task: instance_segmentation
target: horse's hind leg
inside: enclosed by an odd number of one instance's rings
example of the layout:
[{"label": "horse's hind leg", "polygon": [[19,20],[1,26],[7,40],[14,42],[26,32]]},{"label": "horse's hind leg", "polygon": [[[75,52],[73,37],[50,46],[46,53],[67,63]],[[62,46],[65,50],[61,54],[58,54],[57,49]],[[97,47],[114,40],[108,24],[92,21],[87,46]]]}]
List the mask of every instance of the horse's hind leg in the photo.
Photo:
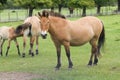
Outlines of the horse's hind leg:
[{"label": "horse's hind leg", "polygon": [[30,53],[33,57],[34,55],[33,49],[33,45],[35,38],[36,37],[31,37],[30,40],[30,48],[29,52],[30,50],[29,55]]},{"label": "horse's hind leg", "polygon": [[26,36],[23,36],[23,50],[22,57],[25,57],[25,53],[26,43]]},{"label": "horse's hind leg", "polygon": [[20,55],[19,45],[16,38],[15,37],[14,41],[16,44],[16,45],[18,52],[19,57],[21,54]]},{"label": "horse's hind leg", "polygon": [[91,51],[91,55],[90,59],[88,63],[88,65],[92,65],[93,61],[92,63],[93,57],[94,55],[94,64],[97,64],[98,62],[97,54],[98,50],[97,47],[97,43],[96,39],[94,39],[90,41],[90,43],[92,47]]},{"label": "horse's hind leg", "polygon": [[8,52],[10,47],[11,40],[9,38],[8,43],[8,45],[6,53],[6,56],[8,56]]},{"label": "horse's hind leg", "polygon": [[5,41],[6,40],[1,40],[0,45],[0,55],[3,56],[2,51],[2,47]]},{"label": "horse's hind leg", "polygon": [[38,40],[39,37],[37,35],[36,40],[36,55],[40,54],[39,53],[38,48],[38,43],[39,45]]}]

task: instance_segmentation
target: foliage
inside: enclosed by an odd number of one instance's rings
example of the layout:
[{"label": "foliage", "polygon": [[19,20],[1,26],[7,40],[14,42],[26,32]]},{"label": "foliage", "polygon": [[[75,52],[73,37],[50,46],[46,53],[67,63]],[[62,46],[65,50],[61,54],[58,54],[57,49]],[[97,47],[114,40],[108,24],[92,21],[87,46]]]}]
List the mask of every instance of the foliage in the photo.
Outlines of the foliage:
[{"label": "foliage", "polygon": [[68,6],[71,7],[72,6],[76,8],[85,7],[93,7],[95,5],[94,0],[71,0],[68,2]]},{"label": "foliage", "polygon": [[66,6],[65,5],[65,4],[67,0],[52,0],[52,7],[60,7],[58,5]]},{"label": "foliage", "polygon": [[0,0],[1,5],[2,4],[6,4],[7,0]]},{"label": "foliage", "polygon": [[94,0],[96,5],[104,6],[109,5],[113,5],[118,1],[116,0]]},{"label": "foliage", "polygon": [[51,6],[51,0],[13,0],[15,6],[21,6],[26,8],[30,7],[35,8],[45,6]]}]

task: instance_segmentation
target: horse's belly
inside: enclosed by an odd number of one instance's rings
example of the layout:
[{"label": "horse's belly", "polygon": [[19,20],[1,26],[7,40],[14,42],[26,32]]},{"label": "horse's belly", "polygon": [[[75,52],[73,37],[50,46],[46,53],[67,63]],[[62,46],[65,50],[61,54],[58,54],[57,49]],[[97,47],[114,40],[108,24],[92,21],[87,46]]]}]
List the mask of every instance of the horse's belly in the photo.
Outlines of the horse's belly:
[{"label": "horse's belly", "polygon": [[82,38],[84,37],[82,37],[74,39],[71,39],[70,41],[70,45],[73,46],[80,46],[85,44],[91,40],[93,36],[88,36],[86,37]]},{"label": "horse's belly", "polygon": [[86,43],[88,42],[70,42],[70,46],[80,46],[85,44]]}]

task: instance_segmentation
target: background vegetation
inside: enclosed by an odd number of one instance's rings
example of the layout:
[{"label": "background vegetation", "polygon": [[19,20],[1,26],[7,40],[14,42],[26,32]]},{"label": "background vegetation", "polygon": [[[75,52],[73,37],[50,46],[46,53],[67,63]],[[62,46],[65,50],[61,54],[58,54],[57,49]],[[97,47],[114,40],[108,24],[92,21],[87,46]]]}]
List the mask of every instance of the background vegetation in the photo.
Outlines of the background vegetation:
[{"label": "background vegetation", "polygon": [[28,0],[30,1],[26,0],[2,0],[0,1],[1,3],[1,9],[4,9],[5,7],[10,9],[13,8],[27,8],[29,11],[29,16],[32,16],[33,10],[37,8],[41,9],[44,8],[52,8],[50,9],[54,11],[54,8],[58,8],[58,12],[61,13],[63,7],[65,7],[69,9],[70,13],[71,14],[72,14],[74,9],[76,8],[80,9],[79,8],[83,9],[82,14],[82,16],[86,16],[86,9],[88,8],[97,7],[96,13],[98,14],[102,13],[99,11],[101,11],[101,7],[106,6],[112,6],[117,5],[118,7],[116,11],[120,11],[120,3],[119,5],[120,1],[120,0]]}]

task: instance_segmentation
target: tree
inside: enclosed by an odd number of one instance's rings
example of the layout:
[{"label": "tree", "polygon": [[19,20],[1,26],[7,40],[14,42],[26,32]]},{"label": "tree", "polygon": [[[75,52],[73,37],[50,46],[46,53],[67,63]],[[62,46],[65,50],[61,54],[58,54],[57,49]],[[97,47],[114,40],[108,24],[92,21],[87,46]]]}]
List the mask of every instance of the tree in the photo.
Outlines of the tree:
[{"label": "tree", "polygon": [[0,0],[1,5],[2,4],[6,4],[7,0]]},{"label": "tree", "polygon": [[7,2],[7,0],[0,0],[0,8],[2,9],[4,4],[8,3]]},{"label": "tree", "polygon": [[118,4],[118,11],[120,11],[120,0],[117,0]]},{"label": "tree", "polygon": [[71,6],[75,8],[82,8],[83,9],[82,16],[86,16],[86,8],[93,7],[94,5],[94,0],[70,0],[70,2],[68,2],[68,6],[70,7]]},{"label": "tree", "polygon": [[[103,6],[108,6],[109,4],[109,6],[114,4],[116,1],[117,0],[94,0],[97,7],[97,14],[100,14],[101,8]],[[120,1],[120,0],[119,0],[119,1]]]},{"label": "tree", "polygon": [[58,12],[61,13],[62,7],[65,5],[66,1],[66,0],[52,0],[52,5],[53,5],[51,9],[54,10],[54,7],[58,7]]},{"label": "tree", "polygon": [[52,4],[51,0],[13,0],[14,2],[15,7],[16,6],[20,6],[21,8],[21,6],[25,8],[28,8],[29,12],[29,16],[32,16],[33,10],[38,7],[49,6]]}]

